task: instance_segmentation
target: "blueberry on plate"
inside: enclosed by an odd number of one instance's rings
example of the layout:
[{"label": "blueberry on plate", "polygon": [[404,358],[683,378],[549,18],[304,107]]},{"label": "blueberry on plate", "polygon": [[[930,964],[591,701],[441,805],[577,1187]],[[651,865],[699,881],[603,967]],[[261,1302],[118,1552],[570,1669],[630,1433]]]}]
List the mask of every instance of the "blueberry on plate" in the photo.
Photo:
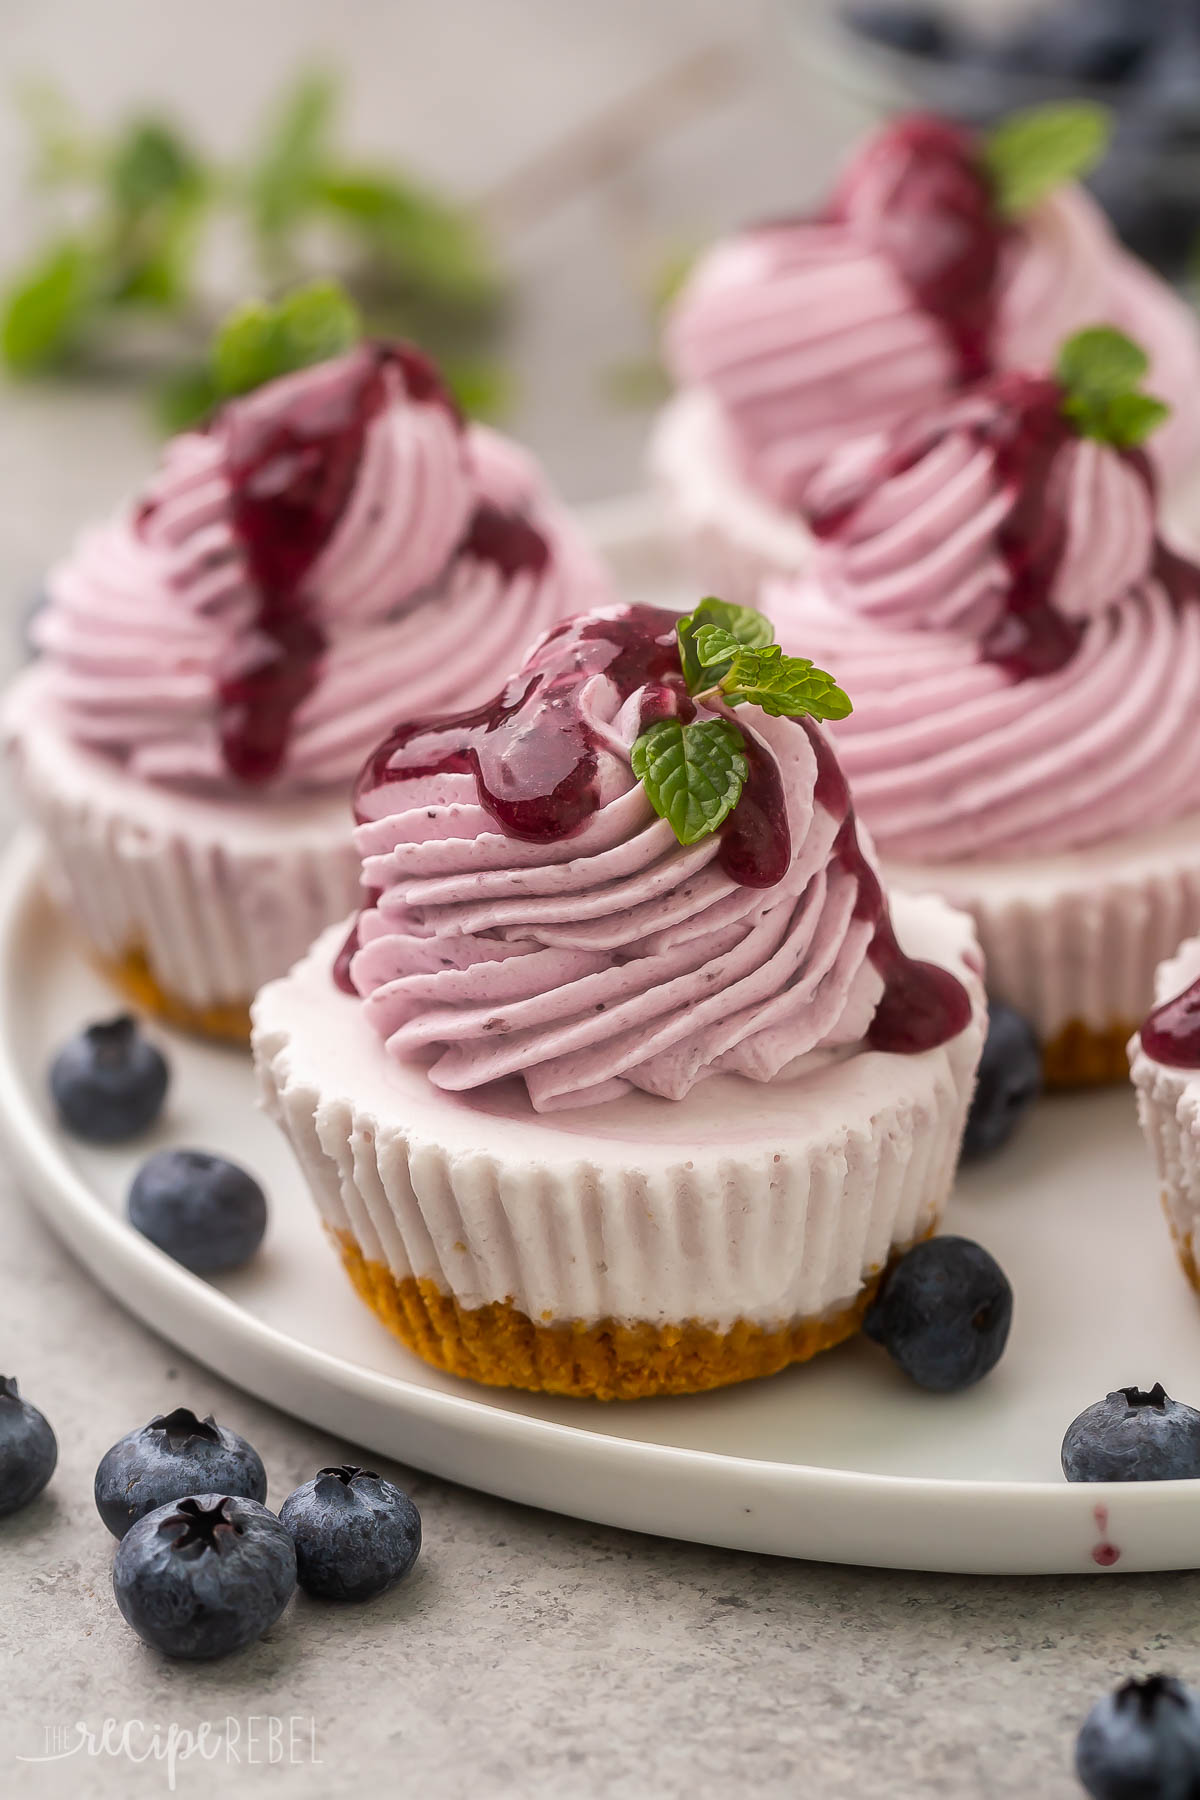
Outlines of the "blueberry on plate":
[{"label": "blueberry on plate", "polygon": [[0,1375],[0,1516],[7,1516],[24,1507],[46,1487],[56,1467],[58,1450],[55,1434],[41,1411],[20,1397],[16,1380]]},{"label": "blueberry on plate", "polygon": [[78,1137],[100,1143],[120,1143],[145,1131],[160,1114],[170,1078],[163,1054],[144,1037],[135,1018],[124,1014],[110,1020],[91,1024],[59,1050],[50,1067],[49,1078],[50,1091],[62,1123]]},{"label": "blueberry on plate", "polygon": [[94,1487],[95,1504],[106,1527],[119,1539],[147,1513],[199,1492],[217,1492],[264,1502],[267,1494],[267,1476],[260,1456],[244,1438],[217,1425],[211,1415],[202,1421],[187,1408],[178,1408],[168,1415],[159,1415],[141,1429],[130,1432],[107,1451],[97,1469]]},{"label": "blueberry on plate", "polygon": [[309,1595],[332,1600],[366,1600],[384,1592],[412,1569],[421,1548],[421,1514],[409,1496],[371,1471],[348,1465],[326,1468],[288,1497],[280,1510],[280,1519],[295,1539],[299,1584]]},{"label": "blueberry on plate", "polygon": [[975,1092],[967,1119],[962,1148],[963,1160],[973,1160],[1001,1149],[1043,1091],[1042,1060],[1038,1042],[1028,1021],[1013,1008],[1002,1002],[990,1002],[987,1036],[979,1067]]},{"label": "blueberry on plate", "polygon": [[1172,1480],[1200,1477],[1200,1411],[1171,1399],[1159,1383],[1147,1391],[1132,1387],[1115,1390],[1080,1414],[1066,1430],[1060,1456],[1064,1473],[1071,1482]]},{"label": "blueberry on plate", "polygon": [[121,1613],[142,1640],[169,1656],[195,1660],[216,1659],[253,1643],[278,1620],[296,1588],[296,1556],[292,1538],[274,1514],[252,1499],[209,1492],[160,1507],[139,1520],[120,1541],[113,1563],[113,1590]]},{"label": "blueberry on plate", "polygon": [[1005,1348],[1011,1323],[1013,1298],[1010,1284],[997,1263],[981,1245],[961,1237],[947,1236],[928,1240],[913,1247],[889,1269],[866,1316],[863,1328],[917,1385],[930,1391],[951,1392],[971,1386],[992,1370]]},{"label": "blueberry on plate", "polygon": [[267,1204],[262,1188],[248,1172],[224,1158],[199,1150],[169,1149],[153,1153],[136,1173],[128,1198],[128,1216],[134,1227],[163,1251],[195,1273],[213,1273],[236,1268],[250,1259],[260,1247],[267,1225]]},{"label": "blueberry on plate", "polygon": [[951,46],[951,35],[943,16],[937,11],[927,6],[860,4],[845,8],[846,21],[855,32],[875,42],[910,55],[933,58],[947,55]]},{"label": "blueberry on plate", "polygon": [[1078,1778],[1093,1800],[1194,1800],[1200,1792],[1200,1695],[1172,1677],[1157,1674],[1128,1681],[1098,1702],[1089,1714],[1077,1739],[1075,1763]]}]

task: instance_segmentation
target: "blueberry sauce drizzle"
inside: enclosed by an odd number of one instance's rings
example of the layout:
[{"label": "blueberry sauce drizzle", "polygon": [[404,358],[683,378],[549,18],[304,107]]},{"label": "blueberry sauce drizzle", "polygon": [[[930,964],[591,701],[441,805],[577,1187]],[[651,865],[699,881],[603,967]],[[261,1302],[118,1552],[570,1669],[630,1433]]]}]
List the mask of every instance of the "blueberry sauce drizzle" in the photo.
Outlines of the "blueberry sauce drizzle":
[{"label": "blueberry sauce drizzle", "polygon": [[[531,843],[554,843],[579,832],[598,808],[598,741],[579,704],[588,677],[604,672],[624,701],[641,689],[640,729],[666,718],[693,719],[696,711],[680,667],[673,614],[636,605],[613,617],[583,616],[560,624],[490,706],[460,717],[402,725],[387,739],[362,773],[355,798],[359,822],[376,815],[364,802],[395,779],[420,780],[448,773],[473,775],[480,804],[507,834]],[[832,858],[855,879],[857,888],[856,915],[875,926],[869,957],[884,981],[884,992],[867,1038],[872,1048],[912,1054],[946,1042],[966,1027],[972,1012],[964,987],[948,971],[906,958],[895,939],[880,882],[862,852],[846,781],[820,729],[803,719],[818,764],[814,800],[841,822]],[[733,882],[766,889],[784,878],[792,862],[792,845],[783,785],[775,759],[747,732],[744,743],[751,770],[737,807],[722,827],[716,860]],[[345,992],[355,993],[348,967],[358,945],[357,923],[335,963],[335,981]]]},{"label": "blueberry sauce drizzle", "polygon": [[1141,1047],[1151,1059],[1166,1066],[1190,1070],[1200,1068],[1200,979],[1181,993],[1160,1005],[1151,1013],[1141,1029]]},{"label": "blueberry sauce drizzle", "polygon": [[[253,402],[233,402],[210,422],[209,430],[223,432],[226,469],[231,489],[231,523],[256,600],[255,618],[218,680],[217,703],[222,757],[229,774],[249,787],[265,784],[277,775],[285,757],[296,712],[314,686],[327,643],[304,590],[307,577],[341,521],[355,485],[369,427],[387,402],[395,370],[412,402],[444,406],[457,420],[458,414],[431,362],[407,344],[369,341],[343,359],[343,381],[302,424]],[[151,500],[139,509],[138,526],[143,529],[157,509]]]},{"label": "blueberry sauce drizzle", "polygon": [[[996,532],[995,545],[1005,569],[1001,616],[981,641],[980,655],[1018,681],[1054,674],[1066,666],[1081,644],[1086,622],[1065,615],[1054,605],[1054,590],[1068,542],[1072,462],[1061,453],[1079,441],[1076,429],[1062,413],[1064,390],[1051,378],[1006,372],[950,407],[933,427],[918,425],[866,471],[852,491],[840,495],[835,506],[811,521],[815,535],[832,542],[848,534],[859,511],[883,483],[904,475],[952,431],[962,431],[993,456],[998,480],[1013,498]],[[1200,591],[1200,571],[1160,544],[1154,570],[1177,602]],[[1139,473],[1153,496],[1156,478],[1142,450],[1117,451]]]},{"label": "blueberry sauce drizzle", "polygon": [[934,117],[918,114],[901,119],[877,135],[849,165],[823,217],[829,222],[850,224],[889,261],[922,311],[938,322],[954,353],[963,385],[980,379],[994,368],[992,348],[1002,255],[1012,230],[997,209],[992,188],[971,133]]}]

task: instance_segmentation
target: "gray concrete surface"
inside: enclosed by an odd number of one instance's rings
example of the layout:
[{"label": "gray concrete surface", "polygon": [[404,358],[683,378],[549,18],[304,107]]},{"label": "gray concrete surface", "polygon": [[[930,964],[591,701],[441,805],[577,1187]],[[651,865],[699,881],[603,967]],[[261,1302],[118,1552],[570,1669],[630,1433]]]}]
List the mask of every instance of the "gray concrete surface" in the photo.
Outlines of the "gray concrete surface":
[{"label": "gray concrete surface", "polygon": [[[263,1450],[276,1500],[321,1464],[350,1452],[191,1366],[108,1301],[41,1224],[0,1164],[0,1356],[55,1420],[62,1466],[48,1495],[0,1532],[0,1794],[116,1800],[170,1792],[171,1772],[153,1747],[207,1722],[214,1760],[182,1759],[173,1776],[180,1795],[278,1795],[293,1800],[376,1793],[444,1800],[660,1800],[805,1795],[811,1800],[1068,1799],[1072,1734],[1092,1697],[1125,1671],[1166,1666],[1200,1679],[1200,1576],[1033,1582],[928,1578],[785,1563],[636,1538],[505,1505],[399,1469],[424,1511],[427,1550],[415,1579],[375,1609],[342,1611],[300,1603],[263,1645],[224,1667],[170,1667],[140,1648],[117,1617],[108,1590],[111,1546],[90,1505],[93,1465],[115,1435],[182,1401],[244,1430]],[[102,119],[137,98],[166,97],[218,142],[236,143],[283,68],[325,45],[348,68],[356,100],[353,133],[364,149],[400,151],[466,193],[496,185],[577,125],[703,44],[730,41],[742,66],[735,93],[643,150],[626,173],[580,189],[507,240],[525,301],[517,351],[523,392],[517,424],[576,498],[632,484],[644,421],[606,406],[598,371],[645,344],[628,272],[659,238],[696,236],[747,211],[769,211],[813,191],[857,117],[831,90],[796,77],[758,0],[342,0],[336,8],[305,0],[78,0],[0,1],[0,93],[17,72],[53,71]],[[116,391],[0,391],[0,578],[13,612],[75,524],[119,496],[144,467],[149,447],[138,412]],[[0,105],[0,264],[23,240],[16,138]],[[79,1721],[97,1748],[42,1761],[77,1743]]]}]

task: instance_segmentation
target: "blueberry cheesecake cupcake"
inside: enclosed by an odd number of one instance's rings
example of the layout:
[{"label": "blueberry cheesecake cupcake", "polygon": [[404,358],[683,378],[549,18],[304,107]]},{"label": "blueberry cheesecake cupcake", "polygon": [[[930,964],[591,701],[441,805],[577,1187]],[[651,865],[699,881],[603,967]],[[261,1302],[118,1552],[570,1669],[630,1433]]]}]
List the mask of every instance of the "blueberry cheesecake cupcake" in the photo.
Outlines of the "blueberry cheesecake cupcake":
[{"label": "blueberry cheesecake cupcake", "polygon": [[984,138],[929,115],[903,117],[883,127],[852,157],[825,206],[815,215],[754,225],[717,244],[697,265],[668,316],[663,350],[678,390],[654,432],[650,463],[701,577],[737,599],[750,599],[759,574],[807,567],[810,482],[829,457],[851,443],[886,432],[964,388],[1009,368],[1046,370],[1065,336],[1095,321],[1111,323],[1143,342],[1151,356],[1154,388],[1177,409],[1153,451],[1184,512],[1190,508],[1200,445],[1200,411],[1191,403],[1200,377],[1200,328],[1190,307],[1119,245],[1094,201],[1070,179],[1102,154],[1106,127],[1101,109],[1075,104],[1020,115]]},{"label": "blueberry cheesecake cupcake", "polygon": [[887,903],[838,763],[817,721],[849,705],[827,675],[779,651],[759,617],[711,600],[683,621],[651,607],[607,607],[553,627],[495,699],[472,713],[398,726],[368,762],[357,788],[357,841],[368,898],[349,935],[336,927],[254,1004],[254,1050],[266,1103],[287,1137],[360,1296],[407,1346],[438,1368],[485,1383],[608,1399],[696,1391],[775,1372],[855,1333],[888,1258],[935,1229],[950,1189],[982,1040],[981,961],[969,921],[934,897]]},{"label": "blueberry cheesecake cupcake", "polygon": [[782,641],[832,660],[856,697],[854,714],[833,726],[840,757],[892,884],[907,891],[935,890],[974,915],[986,958],[990,992],[1027,1015],[1039,1035],[1051,1084],[1124,1081],[1126,1040],[1152,1001],[1154,967],[1200,920],[1200,570],[1163,542],[1150,446],[1166,409],[1142,389],[1147,359],[1129,339],[1105,327],[1069,339],[1053,377],[1010,371],[900,429],[881,451],[844,452],[813,481],[814,568],[810,576],[764,583],[762,604],[778,620]]},{"label": "blueberry cheesecake cupcake", "polygon": [[45,841],[50,888],[113,977],[137,1002],[204,1033],[246,1039],[251,995],[356,902],[359,870],[347,823],[349,791],[365,755],[396,716],[472,704],[494,688],[495,674],[554,620],[608,596],[604,578],[532,463],[512,444],[464,423],[428,360],[403,343],[361,341],[228,400],[204,428],[173,438],[142,495],[83,539],[51,573],[35,630],[41,656],[9,692],[3,721],[17,786]]},{"label": "blueberry cheesecake cupcake", "polygon": [[1157,1168],[1163,1208],[1183,1271],[1200,1293],[1200,936],[1185,941],[1157,971],[1154,1008],[1129,1046],[1132,1077],[1137,1095],[1139,1118]]}]

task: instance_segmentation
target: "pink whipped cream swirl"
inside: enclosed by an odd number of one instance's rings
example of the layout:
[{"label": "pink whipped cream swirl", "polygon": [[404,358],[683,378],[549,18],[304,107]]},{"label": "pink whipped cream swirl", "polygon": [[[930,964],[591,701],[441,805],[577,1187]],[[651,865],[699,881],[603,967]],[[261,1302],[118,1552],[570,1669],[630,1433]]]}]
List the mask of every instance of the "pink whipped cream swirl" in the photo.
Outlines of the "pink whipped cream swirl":
[{"label": "pink whipped cream swirl", "polygon": [[1171,422],[1155,441],[1154,456],[1168,475],[1184,471],[1200,456],[1200,414],[1191,402],[1200,380],[1200,330],[1190,309],[1155,276],[1119,247],[1096,204],[1076,185],[1058,189],[1015,225],[1000,218],[970,134],[919,115],[898,121],[874,136],[854,158],[821,216],[754,227],[716,245],[697,267],[672,312],[664,344],[675,381],[714,394],[734,452],[748,479],[778,504],[806,510],[808,481],[825,459],[849,441],[877,434],[995,369],[1051,367],[1065,338],[1089,324],[1112,323],[1144,346],[1151,359],[1150,390],[1175,403]]},{"label": "pink whipped cream swirl", "polygon": [[599,1103],[632,1089],[676,1099],[717,1070],[762,1081],[863,1047],[913,1053],[945,1041],[965,1027],[971,1010],[962,986],[943,970],[907,960],[897,946],[874,868],[860,844],[846,786],[818,728],[739,710],[752,771],[742,799],[722,831],[684,849],[652,808],[630,765],[632,743],[656,719],[697,715],[682,681],[672,615],[636,606],[600,611],[553,628],[490,707],[461,717],[402,727],[384,743],[359,780],[357,840],[370,899],[338,963],[339,983],[362,996],[372,1023],[396,1058],[425,1058],[434,1084],[457,1091],[520,1075],[537,1111]]},{"label": "pink whipped cream swirl", "polygon": [[855,713],[835,728],[837,747],[861,813],[886,857],[921,863],[1069,851],[1200,811],[1200,735],[1194,727],[1200,676],[1200,573],[1157,539],[1153,476],[1143,455],[1079,439],[1061,414],[1061,392],[1047,379],[1006,375],[903,434],[881,456],[846,455],[815,484],[818,565],[810,578],[767,584],[762,601],[783,641],[835,670],[855,701]]},{"label": "pink whipped cream swirl", "polygon": [[224,407],[206,430],[176,437],[141,502],[88,535],[48,581],[49,604],[38,626],[51,703],[72,738],[120,759],[140,779],[199,788],[314,789],[350,782],[372,746],[399,714],[467,704],[492,691],[496,674],[555,619],[605,596],[604,580],[530,461],[492,432],[466,429],[430,364],[405,345],[365,344],[343,357],[288,376]]}]

